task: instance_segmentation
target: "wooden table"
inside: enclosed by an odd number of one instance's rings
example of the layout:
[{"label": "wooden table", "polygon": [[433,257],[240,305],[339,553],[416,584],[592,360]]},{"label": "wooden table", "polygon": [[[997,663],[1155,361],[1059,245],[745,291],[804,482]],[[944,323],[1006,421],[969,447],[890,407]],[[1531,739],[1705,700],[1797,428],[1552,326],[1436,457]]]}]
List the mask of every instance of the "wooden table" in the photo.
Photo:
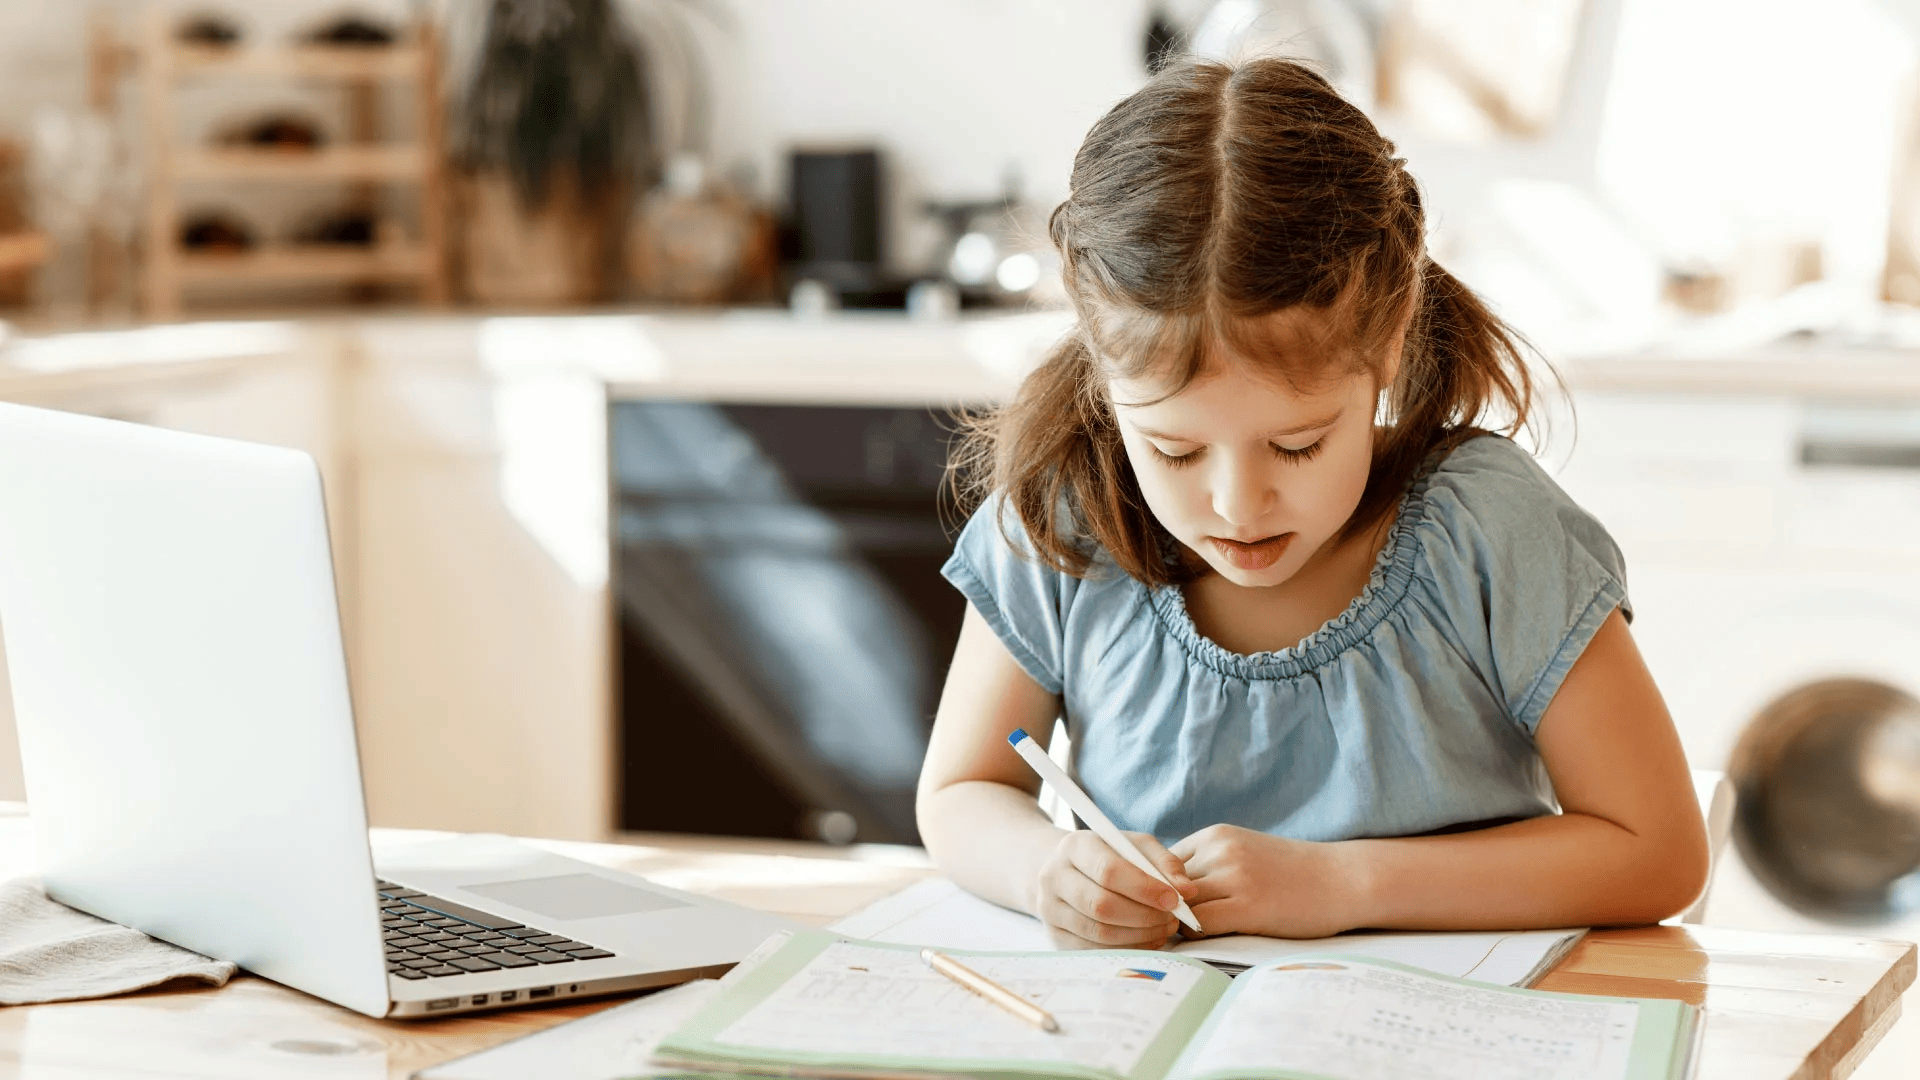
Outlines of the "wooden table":
[{"label": "wooden table", "polygon": [[[244,974],[219,990],[157,991],[111,999],[0,1009],[0,1075],[83,1080],[98,1078],[403,1078],[420,1068],[603,1008],[611,999],[427,1021],[378,1021]],[[1701,927],[1660,927],[1594,932],[1538,985],[1543,989],[1680,999],[1704,1006],[1707,1024],[1699,1080],[1797,1080],[1846,1076],[1898,1016],[1900,994],[1916,978],[1914,945],[1852,936],[1754,933]],[[540,842],[567,855],[637,873],[668,886],[709,894],[824,925],[933,872],[916,850],[670,836],[642,836],[625,845]],[[27,821],[0,804],[0,877],[31,870]]]}]

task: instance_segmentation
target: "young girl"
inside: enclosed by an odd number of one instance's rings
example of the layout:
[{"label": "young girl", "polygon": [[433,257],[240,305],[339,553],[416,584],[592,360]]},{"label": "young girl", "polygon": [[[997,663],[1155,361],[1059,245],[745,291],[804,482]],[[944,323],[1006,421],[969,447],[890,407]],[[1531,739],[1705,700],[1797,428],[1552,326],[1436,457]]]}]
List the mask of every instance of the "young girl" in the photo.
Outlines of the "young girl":
[{"label": "young girl", "polygon": [[1268,58],[1232,68],[1202,62],[1168,68],[1096,123],[1076,158],[1071,194],[1050,219],[1078,329],[975,434],[970,457],[990,471],[991,495],[967,523],[945,572],[970,603],[918,788],[919,829],[938,864],[977,895],[1042,918],[1062,945],[1159,947],[1177,930],[1174,892],[1126,863],[1090,832],[1057,830],[1036,806],[1037,780],[1005,740],[1016,727],[1042,737],[1064,716],[1083,787],[1167,874],[1206,930],[1309,938],[1357,928],[1509,928],[1651,922],[1683,909],[1705,884],[1705,834],[1673,724],[1630,636],[1622,560],[1612,540],[1515,443],[1474,426],[1492,416],[1512,433],[1527,422],[1531,383],[1510,331],[1424,251],[1422,206],[1412,178],[1367,118],[1302,66]]}]

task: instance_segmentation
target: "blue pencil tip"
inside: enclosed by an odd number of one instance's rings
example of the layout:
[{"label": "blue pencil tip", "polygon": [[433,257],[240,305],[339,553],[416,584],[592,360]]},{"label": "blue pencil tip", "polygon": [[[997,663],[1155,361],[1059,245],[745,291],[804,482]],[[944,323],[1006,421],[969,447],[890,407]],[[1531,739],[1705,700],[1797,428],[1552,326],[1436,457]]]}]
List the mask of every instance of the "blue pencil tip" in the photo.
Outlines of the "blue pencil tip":
[{"label": "blue pencil tip", "polygon": [[1009,734],[1008,739],[1009,744],[1017,746],[1022,740],[1029,738],[1028,734],[1021,728],[1016,728]]}]

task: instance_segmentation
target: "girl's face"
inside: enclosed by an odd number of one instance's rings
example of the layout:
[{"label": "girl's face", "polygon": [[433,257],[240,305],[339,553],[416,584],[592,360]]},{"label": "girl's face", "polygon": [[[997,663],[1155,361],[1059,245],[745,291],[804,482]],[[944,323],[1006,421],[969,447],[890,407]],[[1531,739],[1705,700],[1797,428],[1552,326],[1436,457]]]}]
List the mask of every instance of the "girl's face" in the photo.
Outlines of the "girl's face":
[{"label": "girl's face", "polygon": [[[1236,359],[1219,362],[1176,395],[1163,399],[1153,380],[1112,380],[1109,388],[1123,442],[1149,509],[1170,533],[1226,579],[1242,586],[1275,586],[1289,580],[1341,531],[1358,504],[1370,474],[1377,391],[1374,376],[1362,370],[1304,394]],[[1396,369],[1401,341],[1396,339],[1385,371]]]}]

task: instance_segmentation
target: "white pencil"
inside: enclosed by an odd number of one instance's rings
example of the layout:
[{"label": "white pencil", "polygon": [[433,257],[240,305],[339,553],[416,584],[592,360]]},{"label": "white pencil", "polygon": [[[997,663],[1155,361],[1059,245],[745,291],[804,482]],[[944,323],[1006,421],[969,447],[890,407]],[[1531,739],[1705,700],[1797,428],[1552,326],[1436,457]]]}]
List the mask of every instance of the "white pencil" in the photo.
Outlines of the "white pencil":
[{"label": "white pencil", "polygon": [[[1097,806],[1091,799],[1063,770],[1059,768],[1023,729],[1015,729],[1008,737],[1009,743],[1041,778],[1063,797],[1076,814],[1104,841],[1128,862],[1171,888],[1172,883]],[[1179,920],[1197,933],[1204,931],[1183,898],[1178,900],[1174,913]]]}]

